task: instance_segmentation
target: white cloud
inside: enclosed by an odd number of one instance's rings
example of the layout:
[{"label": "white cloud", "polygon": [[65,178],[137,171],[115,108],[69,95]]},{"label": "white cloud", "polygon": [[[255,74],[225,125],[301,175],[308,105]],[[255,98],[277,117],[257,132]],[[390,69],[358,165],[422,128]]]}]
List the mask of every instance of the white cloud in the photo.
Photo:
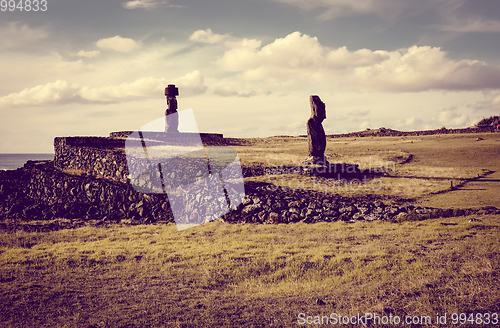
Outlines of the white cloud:
[{"label": "white cloud", "polygon": [[204,78],[199,71],[194,71],[170,81],[165,78],[156,78],[152,77],[140,78],[132,82],[98,87],[80,86],[76,84],[71,84],[66,81],[60,80],[31,88],[25,89],[17,93],[12,93],[6,96],[0,98],[0,107],[22,107],[52,105],[60,105],[68,103],[118,103],[135,100],[156,98],[165,96],[163,91],[166,85],[173,83],[177,84],[181,91],[182,95],[188,97],[204,93],[207,89],[204,83]]},{"label": "white cloud", "polygon": [[82,50],[78,52],[77,55],[81,57],[92,58],[98,56],[100,53],[101,52],[96,50],[94,51],[86,51]]},{"label": "white cloud", "polygon": [[150,77],[138,79],[130,83],[123,83],[119,85],[112,85],[100,87],[82,87],[79,93],[83,99],[95,102],[113,102],[117,103],[132,100],[163,97],[164,95],[163,91],[167,84],[175,84],[179,87],[181,95],[187,97],[196,95],[206,92],[206,87],[204,84],[204,78],[199,71],[194,71],[176,79],[168,80],[165,78],[156,78]]},{"label": "white cloud", "polygon": [[444,126],[448,128],[458,128],[463,127],[470,126],[470,124],[466,124],[471,122],[471,120],[468,115],[464,114],[460,114],[459,112],[452,110],[443,110],[437,115],[436,120]]},{"label": "white cloud", "polygon": [[356,68],[353,75],[350,79],[352,84],[367,90],[390,91],[419,91],[435,89],[442,90],[469,90],[496,89],[500,88],[500,68],[495,66],[489,66],[485,63],[474,60],[465,60],[455,61],[446,57],[446,53],[439,48],[424,46],[414,46],[406,49],[390,52],[389,59],[375,65]]},{"label": "white cloud", "polygon": [[86,65],[81,59],[76,61],[71,62],[61,61],[51,68],[57,72],[59,72],[67,74],[76,74],[88,71],[93,71],[95,66],[91,65]]},{"label": "white cloud", "polygon": [[161,6],[165,6],[171,8],[184,8],[187,6],[179,5],[174,5],[168,4],[168,1],[150,0],[132,0],[134,1],[129,1],[122,3],[122,6],[127,9],[144,9],[149,10],[157,8]]},{"label": "white cloud", "polygon": [[350,51],[345,47],[335,49],[321,45],[317,38],[295,32],[260,48],[260,41],[255,40],[244,43],[234,43],[216,63],[221,69],[231,72],[239,72],[243,79],[249,81],[261,81],[267,78],[273,80],[280,79],[288,82],[331,83],[366,91],[401,92],[432,90],[479,90],[500,88],[500,67],[488,65],[484,62],[473,60],[464,60],[456,61],[447,57],[447,53],[439,48],[424,46],[415,46],[394,51],[375,51],[364,49]]},{"label": "white cloud", "polygon": [[202,74],[197,70],[189,73],[183,76],[176,79],[171,83],[177,84],[183,95],[188,96],[192,96],[204,93],[208,89],[205,85],[204,78]]},{"label": "white cloud", "polygon": [[6,96],[0,98],[0,107],[14,107],[35,106],[46,105],[63,104],[76,101],[80,97],[78,96],[79,86],[76,84],[70,84],[66,81],[59,80],[44,85],[40,85],[32,88],[27,88],[17,93],[12,93]]},{"label": "white cloud", "polygon": [[167,1],[149,0],[132,0],[134,1],[130,1],[123,3],[122,2],[123,7],[127,9],[153,9],[163,4],[167,4],[168,2]]},{"label": "white cloud", "polygon": [[251,49],[255,49],[261,46],[262,42],[260,40],[252,39],[236,39],[234,38],[223,43],[228,47],[230,48]]},{"label": "white cloud", "polygon": [[193,42],[211,44],[213,45],[222,44],[226,47],[232,49],[236,49],[235,51],[243,50],[247,49],[250,50],[260,47],[262,43],[261,41],[255,39],[251,39],[241,38],[234,37],[228,34],[219,34],[215,33],[209,28],[203,30],[198,30],[192,33],[188,40]]},{"label": "white cloud", "polygon": [[394,123],[394,127],[399,130],[406,131],[411,131],[423,129],[422,128],[424,122],[419,118],[417,118],[413,116],[413,117],[408,118],[403,120],[398,120]]},{"label": "white cloud", "polygon": [[340,48],[332,50],[328,53],[327,58],[330,64],[330,65],[340,67],[366,66],[371,65],[382,62],[390,57],[390,53],[386,51],[376,50],[378,51],[373,51],[366,49],[361,49],[356,51],[350,52],[345,46]]},{"label": "white cloud", "polygon": [[205,30],[198,30],[192,33],[192,34],[189,38],[190,41],[202,43],[206,43],[211,44],[220,43],[227,40],[231,38],[228,34],[223,35],[214,33],[212,31],[209,27]]},{"label": "white cloud", "polygon": [[389,57],[389,53],[382,51],[371,51],[367,49],[363,49],[353,52],[348,51],[345,47],[334,49],[321,45],[317,38],[298,32],[294,32],[265,46],[260,49],[261,42],[257,40],[245,40],[238,43],[231,43],[232,49],[228,50],[217,63],[225,71],[238,71],[243,72],[244,77],[250,80],[259,80],[267,77],[276,78],[289,76],[299,78],[305,75],[315,79],[323,75],[325,70],[344,71],[350,67],[378,63]]},{"label": "white cloud", "polygon": [[130,83],[124,83],[117,85],[111,85],[100,87],[90,87],[86,86],[82,87],[79,93],[83,99],[95,102],[122,102],[124,101],[152,97],[161,95],[161,89],[165,87],[166,81],[164,78],[159,78],[148,77],[138,79]]},{"label": "white cloud", "polygon": [[451,128],[461,128],[473,126],[478,119],[471,119],[468,115],[461,112],[455,107],[451,107],[451,108],[440,110],[437,115],[428,119],[423,119],[413,116],[409,118],[398,120],[393,124],[393,128],[404,131],[415,131],[433,129],[437,129],[442,127]]},{"label": "white cloud", "polygon": [[199,71],[194,71],[181,77],[170,80],[163,78],[156,78],[150,77],[138,79],[130,83],[123,83],[119,85],[112,85],[100,87],[82,87],[79,93],[83,99],[95,102],[112,102],[117,103],[132,100],[163,97],[164,95],[163,91],[167,84],[175,84],[179,87],[181,95],[187,97],[196,95],[206,92],[206,87],[204,84],[204,78]]},{"label": "white cloud", "polygon": [[295,32],[283,38],[276,39],[274,42],[259,49],[260,43],[258,42],[250,43],[243,47],[236,47],[226,52],[223,57],[218,63],[224,69],[230,71],[242,71],[265,70],[271,67],[283,69],[298,69],[306,67],[313,67],[317,64],[324,62],[323,48],[315,37],[313,38],[307,35],[303,35],[299,32]]},{"label": "white cloud", "polygon": [[18,22],[10,22],[0,27],[0,38],[2,41],[0,44],[0,49],[6,49],[29,45],[30,44],[35,41],[47,38],[48,34],[44,29],[40,28],[34,29],[25,24]]},{"label": "white cloud", "polygon": [[75,55],[75,52],[67,51],[64,57],[55,51],[44,51],[42,55],[35,52],[20,52],[16,53],[8,51],[4,52],[0,51],[0,70],[1,74],[0,93],[0,97],[39,85],[44,85],[49,82],[53,82],[58,80],[85,85],[87,79],[95,81],[99,81],[103,78],[101,74],[102,68],[100,63],[87,64],[86,59],[67,60],[68,57],[75,59],[75,57],[70,57],[67,55]]},{"label": "white cloud", "polygon": [[109,49],[122,52],[129,52],[140,48],[142,46],[132,39],[128,38],[124,38],[118,35],[113,37],[98,40],[96,44],[98,48],[105,49]]}]

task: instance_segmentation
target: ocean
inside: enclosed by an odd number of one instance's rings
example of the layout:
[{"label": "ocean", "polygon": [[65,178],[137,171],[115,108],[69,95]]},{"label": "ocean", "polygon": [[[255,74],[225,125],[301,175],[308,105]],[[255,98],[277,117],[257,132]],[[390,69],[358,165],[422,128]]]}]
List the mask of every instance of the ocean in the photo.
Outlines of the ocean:
[{"label": "ocean", "polygon": [[0,170],[14,170],[23,167],[25,163],[29,160],[54,160],[54,153],[32,153],[30,154],[0,154]]}]

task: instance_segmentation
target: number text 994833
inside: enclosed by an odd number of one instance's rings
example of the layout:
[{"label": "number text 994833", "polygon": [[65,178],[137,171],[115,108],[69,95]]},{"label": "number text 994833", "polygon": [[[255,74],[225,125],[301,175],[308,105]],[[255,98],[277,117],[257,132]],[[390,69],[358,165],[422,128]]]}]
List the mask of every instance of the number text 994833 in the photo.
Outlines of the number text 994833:
[{"label": "number text 994833", "polygon": [[0,10],[3,11],[28,11],[26,12],[33,11],[47,11],[48,7],[47,0],[0,0]]}]

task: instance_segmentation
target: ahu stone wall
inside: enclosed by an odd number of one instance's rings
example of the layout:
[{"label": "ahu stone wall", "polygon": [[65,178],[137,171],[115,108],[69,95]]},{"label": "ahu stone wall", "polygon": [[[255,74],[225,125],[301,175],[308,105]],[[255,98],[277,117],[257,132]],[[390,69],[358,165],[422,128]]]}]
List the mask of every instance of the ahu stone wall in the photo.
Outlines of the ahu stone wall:
[{"label": "ahu stone wall", "polygon": [[127,163],[125,151],[125,139],[98,137],[55,137],[54,142],[55,155],[54,158],[54,167],[69,174],[93,176],[127,184],[129,173],[127,167]]},{"label": "ahu stone wall", "polygon": [[[162,222],[175,222],[170,203],[167,194],[151,194],[138,192],[130,185],[90,176],[82,176],[67,174],[54,167],[53,161],[27,162],[23,168],[17,170],[0,172],[0,229],[7,230],[24,229],[31,226],[34,220],[50,222],[41,226],[35,225],[29,229],[43,231],[47,229],[54,230],[65,227],[77,227],[87,223],[96,224],[117,223],[142,224]],[[270,224],[303,222],[307,223],[341,221],[401,220],[411,216],[413,220],[442,216],[452,216],[470,214],[477,211],[465,210],[445,210],[391,203],[384,198],[369,195],[364,197],[351,198],[312,190],[286,189],[265,183],[245,182],[245,196],[241,204],[224,215],[219,219],[232,223],[253,223]],[[191,213],[203,206],[207,207],[210,195],[192,198],[192,193],[185,196],[185,214]],[[500,213],[497,208],[488,208],[485,213]]]},{"label": "ahu stone wall", "polygon": [[[56,168],[53,161],[30,161],[22,169],[0,172],[0,217],[4,220],[24,221],[66,219],[80,221],[120,222],[124,220],[134,223],[175,222],[167,194],[153,194],[138,192],[131,185],[91,176],[68,174]],[[222,217],[224,221],[236,223],[292,223],[301,221],[309,223],[322,221],[379,220],[392,219],[400,213],[405,213],[414,208],[385,205],[383,201],[375,197],[351,198],[308,190],[288,190],[265,183],[246,182],[245,187],[245,196],[241,204]],[[193,193],[187,193],[185,199],[187,212],[209,206],[206,203],[211,194],[193,198]]]},{"label": "ahu stone wall", "polygon": [[[55,139],[56,155],[54,161],[30,161],[21,169],[0,172],[0,229],[13,222],[34,221],[67,220],[71,222],[127,222],[133,224],[164,222],[175,222],[171,204],[166,193],[156,193],[140,192],[142,178],[148,178],[143,182],[152,181],[154,176],[137,177],[135,189],[130,181],[123,145],[125,139],[92,137],[71,137]],[[372,220],[401,220],[410,215],[413,219],[470,214],[476,212],[471,210],[444,210],[414,206],[372,195],[352,198],[311,190],[281,188],[272,184],[246,181],[244,185],[245,194],[241,204],[233,206],[229,212],[220,218],[224,221],[234,223],[263,223],[272,224],[301,222],[312,223],[316,222]],[[181,205],[173,209],[181,208],[185,217],[210,206],[224,206],[224,199],[213,202],[214,195],[189,190],[184,197],[176,199]],[[164,171],[163,181],[177,182],[183,185],[206,176],[197,160],[192,162],[193,167],[187,167],[181,162],[178,166],[171,162],[176,167],[193,173],[189,176],[178,174],[176,170]],[[210,176],[233,158],[220,155],[210,162]],[[263,167],[242,167],[243,177],[274,173]],[[487,208],[485,213],[500,213],[497,208]],[[190,181],[176,180],[177,176],[191,179]],[[211,212],[226,213],[220,208]],[[144,173],[155,175],[156,171],[152,170]],[[155,189],[147,185],[144,191]],[[226,199],[232,196],[226,193]]]},{"label": "ahu stone wall", "polygon": [[111,222],[118,222],[124,219],[139,223],[146,223],[160,221],[173,222],[173,217],[168,199],[165,194],[146,194],[135,191],[130,184],[125,184],[91,176],[64,173],[57,168],[52,161],[44,162],[28,162],[23,168],[13,171],[0,172],[0,218],[24,221],[31,220],[50,220],[62,218],[76,220],[97,220]]},{"label": "ahu stone wall", "polygon": [[[128,168],[128,164],[132,166],[132,171],[137,172],[147,171],[149,164],[140,158],[129,157],[130,163],[127,164],[127,159],[125,147],[127,138],[133,132],[127,131],[120,132],[112,132],[109,137],[56,137],[54,140],[54,148],[55,152],[54,161],[54,167],[64,172],[71,174],[76,174],[92,176],[122,183],[129,183],[130,179],[130,173]],[[200,133],[198,136],[204,146],[222,146],[226,144],[222,134]],[[144,132],[144,136],[151,139],[145,141],[150,145],[155,143],[161,144],[165,134],[160,132]],[[186,136],[194,135],[196,134],[184,133],[182,134],[174,134],[168,137],[169,142],[175,141],[177,135],[182,136],[181,140],[186,141]],[[130,143],[135,144],[141,153],[142,149],[141,139]]]}]

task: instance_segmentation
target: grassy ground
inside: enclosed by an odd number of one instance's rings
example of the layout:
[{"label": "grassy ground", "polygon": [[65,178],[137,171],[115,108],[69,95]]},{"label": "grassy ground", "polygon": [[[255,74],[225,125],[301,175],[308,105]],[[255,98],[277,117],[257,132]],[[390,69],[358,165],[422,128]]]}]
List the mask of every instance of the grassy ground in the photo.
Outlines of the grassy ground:
[{"label": "grassy ground", "polygon": [[[499,240],[500,216],[479,216],[480,221],[469,223],[470,217],[443,218],[414,222],[373,222],[276,225],[232,225],[215,222],[178,232],[174,225],[90,227],[42,233],[0,233],[0,322],[7,327],[297,327],[311,315],[310,321],[335,313],[346,315],[373,313],[383,316],[417,317],[430,316],[433,327],[452,327],[452,313],[500,313]],[[376,193],[412,198],[414,203],[442,208],[495,206],[500,208],[500,170],[499,137],[495,134],[479,135],[452,135],[398,138],[329,139],[326,153],[332,162],[363,163],[394,168],[381,178],[384,187],[379,190],[336,190],[332,192],[346,195]],[[236,147],[243,164],[297,165],[308,155],[305,138],[267,138],[254,140],[252,145]],[[447,315],[447,324],[436,324],[437,313]],[[466,182],[480,174],[485,178]],[[460,188],[449,189],[452,181]],[[286,179],[303,178],[292,175]],[[475,141],[478,136],[486,140]]]},{"label": "grassy ground", "polygon": [[[500,207],[500,183],[487,180],[500,180],[500,135],[495,133],[481,134],[434,135],[414,137],[389,137],[328,139],[325,154],[331,163],[349,163],[358,164],[365,169],[380,169],[388,175],[370,181],[365,185],[353,188],[344,186],[337,188],[327,183],[315,183],[307,181],[308,177],[297,175],[255,177],[248,180],[268,181],[279,185],[317,189],[321,186],[328,192],[350,196],[370,193],[374,194],[396,196],[412,200],[425,206],[440,207],[469,208],[489,206]],[[256,139],[251,147],[246,146],[236,147],[243,165],[260,164],[272,167],[289,166],[299,166],[306,157],[308,152],[306,139],[297,137]],[[479,176],[485,176],[477,182],[464,182]],[[476,141],[479,136],[485,140]],[[454,191],[449,196],[448,191]]]},{"label": "grassy ground", "polygon": [[398,223],[379,222],[347,224],[342,222],[307,225],[233,225],[222,223],[210,223],[180,232],[172,225],[99,228],[83,228],[44,233],[1,234],[0,272],[1,320],[5,326],[110,327],[243,327],[298,326],[298,313],[313,315],[376,313],[380,316],[430,316],[435,319],[436,314],[500,312],[499,262],[500,258],[499,217],[486,216],[476,223],[469,223],[467,217]]}]

